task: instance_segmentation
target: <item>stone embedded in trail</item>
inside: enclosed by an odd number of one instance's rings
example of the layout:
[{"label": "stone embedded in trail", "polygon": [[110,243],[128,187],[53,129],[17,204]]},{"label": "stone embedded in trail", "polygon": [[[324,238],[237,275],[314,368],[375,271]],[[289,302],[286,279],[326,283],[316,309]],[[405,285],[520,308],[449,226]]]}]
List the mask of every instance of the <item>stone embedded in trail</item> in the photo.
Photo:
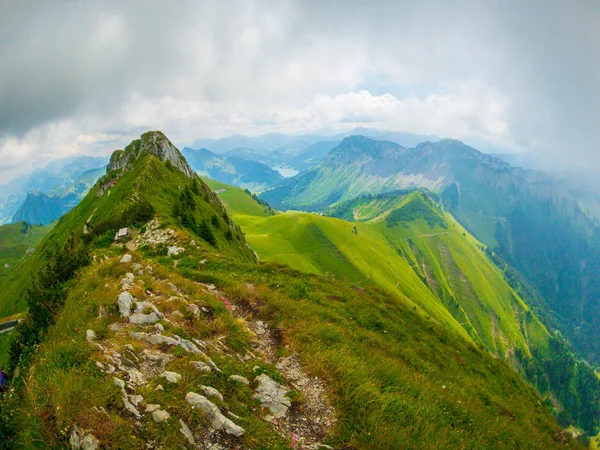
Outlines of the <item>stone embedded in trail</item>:
[{"label": "stone embedded in trail", "polygon": [[151,314],[144,314],[138,313],[134,314],[129,317],[129,322],[133,324],[142,325],[148,325],[153,324],[159,321],[161,319],[153,311]]},{"label": "stone embedded in trail", "polygon": [[156,334],[152,335],[144,332],[131,332],[130,335],[134,339],[148,342],[149,344],[156,345],[163,344],[173,346],[179,345],[179,341],[170,337],[164,336],[160,334]]},{"label": "stone embedded in trail", "polygon": [[160,376],[165,378],[171,383],[177,384],[181,379],[181,375],[175,372],[167,371],[166,371]]},{"label": "stone embedded in trail", "polygon": [[170,414],[167,412],[159,409],[152,412],[152,416],[155,423],[161,423],[166,421],[170,418]]},{"label": "stone embedded in trail", "polygon": [[245,377],[238,375],[231,375],[229,378],[230,380],[235,382],[240,383],[247,385],[249,385],[249,381]]},{"label": "stone embedded in trail", "polygon": [[211,372],[211,368],[205,363],[201,361],[191,361],[190,364],[196,368],[196,369],[202,373],[209,373]]},{"label": "stone embedded in trail", "polygon": [[190,444],[190,445],[194,446],[196,445],[195,440],[192,433],[190,429],[187,425],[183,420],[179,419],[179,420],[181,427],[180,431],[186,438]]},{"label": "stone embedded in trail", "polygon": [[121,317],[129,317],[131,312],[131,308],[134,301],[133,297],[129,292],[124,292],[119,295],[118,302],[118,306]]},{"label": "stone embedded in trail", "polygon": [[120,261],[122,263],[131,263],[132,261],[132,256],[129,254],[124,254]]},{"label": "stone embedded in trail", "polygon": [[259,384],[257,388],[254,397],[260,401],[262,406],[269,409],[272,415],[276,418],[282,418],[286,413],[291,405],[291,401],[286,395],[289,391],[281,386],[280,384],[272,379],[267,374],[263,374],[256,378]]},{"label": "stone embedded in trail", "polygon": [[114,384],[121,389],[122,393],[122,400],[125,408],[130,412],[137,418],[141,418],[141,414],[139,412],[135,407],[129,400],[129,398],[125,389],[125,382],[119,378],[113,377]]},{"label": "stone embedded in trail", "polygon": [[203,412],[215,430],[223,430],[229,434],[238,437],[242,436],[245,432],[243,428],[235,424],[221,413],[218,407],[211,402],[205,397],[193,392],[188,392],[185,397],[185,401],[194,408],[198,409]]},{"label": "stone embedded in trail", "polygon": [[204,394],[210,397],[215,397],[222,401],[224,400],[224,399],[221,393],[216,389],[212,387],[201,385],[200,388]]}]

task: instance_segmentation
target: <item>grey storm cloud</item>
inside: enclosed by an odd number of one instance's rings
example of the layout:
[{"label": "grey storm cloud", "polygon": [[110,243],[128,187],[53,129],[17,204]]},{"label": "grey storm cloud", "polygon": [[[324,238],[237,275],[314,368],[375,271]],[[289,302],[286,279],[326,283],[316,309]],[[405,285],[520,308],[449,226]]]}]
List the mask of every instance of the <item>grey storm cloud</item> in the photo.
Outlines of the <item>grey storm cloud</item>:
[{"label": "grey storm cloud", "polygon": [[[93,0],[85,2],[0,2],[0,138],[21,137],[46,124],[66,119],[83,128],[90,127],[89,117],[96,117],[98,132],[119,127],[116,112],[133,99],[146,106],[136,108],[142,122],[149,107],[161,121],[167,110],[154,101],[163,97],[183,102],[196,102],[214,113],[215,128],[234,119],[243,107],[244,115],[238,123],[276,123],[286,105],[307,106],[307,98],[316,95],[335,96],[363,89],[378,92],[384,88],[402,100],[402,93],[437,94],[441,83],[478,80],[508,100],[507,125],[514,144],[590,165],[598,164],[596,148],[600,138],[600,4],[593,1],[395,1],[175,1],[114,2]],[[172,121],[189,116],[173,106]],[[371,111],[366,110],[339,116],[360,118]],[[306,111],[307,118],[326,113]],[[274,109],[272,116],[265,117],[265,107]],[[102,125],[104,119],[113,116],[115,120]]]}]

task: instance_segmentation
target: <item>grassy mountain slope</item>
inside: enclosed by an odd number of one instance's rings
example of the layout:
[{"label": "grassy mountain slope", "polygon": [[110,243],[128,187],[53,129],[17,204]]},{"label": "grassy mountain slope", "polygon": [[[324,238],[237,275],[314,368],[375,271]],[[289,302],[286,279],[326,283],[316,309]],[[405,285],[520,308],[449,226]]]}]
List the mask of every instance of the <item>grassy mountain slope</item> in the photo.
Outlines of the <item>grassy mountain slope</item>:
[{"label": "grassy mountain slope", "polygon": [[[32,276],[41,266],[44,252],[56,245],[63,245],[69,235],[74,230],[83,233],[84,227],[88,230],[89,235],[108,243],[112,242],[116,229],[133,225],[137,211],[136,205],[150,203],[154,212],[167,225],[180,222],[181,218],[176,217],[173,210],[186,186],[190,188],[195,182],[200,196],[193,214],[195,222],[199,224],[206,223],[214,236],[218,250],[237,258],[254,258],[251,250],[247,247],[239,230],[228,218],[224,209],[214,193],[199,179],[192,180],[172,165],[165,164],[153,154],[143,153],[136,159],[132,157],[136,164],[128,171],[111,171],[95,185],[84,199],[70,212],[61,218],[24,265],[3,287],[4,296],[0,300],[0,316],[21,312],[25,310],[24,298]],[[212,246],[199,238],[198,245],[208,248]],[[114,190],[112,185],[118,182],[118,188]],[[231,229],[231,236],[226,232]],[[133,146],[139,148],[139,143]]]},{"label": "grassy mountain slope", "polygon": [[[196,223],[202,216],[209,220],[221,207],[214,194],[204,191],[204,185],[149,154],[139,154],[121,174],[111,174],[97,185],[77,208],[66,215],[44,241],[49,247],[74,232],[89,243],[89,265],[81,268],[68,283],[64,304],[37,347],[22,364],[11,391],[0,404],[2,444],[32,448],[65,447],[74,435],[91,436],[101,445],[127,449],[154,447],[175,448],[191,446],[181,430],[183,421],[200,449],[218,443],[226,448],[284,448],[324,441],[338,448],[551,448],[578,447],[558,426],[538,397],[502,360],[495,359],[469,341],[411,308],[402,295],[392,295],[371,283],[298,272],[273,263],[257,264],[239,234],[230,242],[223,227],[214,228],[218,249],[201,240],[187,220],[177,220],[173,203],[186,202],[185,186],[197,182],[197,194],[191,187]],[[201,384],[218,390],[223,398],[211,397],[218,409],[246,431],[240,438],[212,430],[200,408],[193,409],[184,399],[189,392],[200,392]],[[271,419],[255,397],[259,374],[265,374],[289,389],[290,411],[281,419]],[[161,314],[159,331],[154,325],[137,325],[119,316],[117,297],[124,290],[156,307]],[[112,223],[132,225],[133,235],[127,247],[112,243],[112,229],[96,234]],[[154,218],[138,228],[125,221],[142,215],[126,213],[145,200],[152,205]],[[177,345],[150,345],[140,333],[171,338]],[[156,404],[171,415],[161,424],[144,408]],[[191,361],[212,362],[210,372],[196,370]],[[173,384],[160,375],[164,369],[182,376]],[[166,256],[166,246],[185,248],[180,255]],[[230,375],[241,375],[249,379],[249,385],[232,382]],[[321,217],[339,232],[341,220]],[[161,242],[150,245],[158,230],[163,230]],[[371,225],[357,224],[359,238]],[[132,256],[132,263],[120,263],[125,251]],[[115,384],[114,377],[124,381],[124,390]],[[87,330],[96,336],[86,343]],[[141,412],[138,419],[132,413],[132,408]],[[260,220],[279,219],[283,214]],[[196,353],[189,344],[202,348]]]},{"label": "grassy mountain slope", "polygon": [[[534,385],[566,424],[575,421],[593,435],[600,416],[597,405],[600,388],[592,367],[575,356],[560,335],[549,333],[537,316],[515,290],[528,294],[513,278],[490,261],[481,243],[468,234],[464,228],[425,195],[417,192],[358,199],[340,204],[331,210],[331,214],[363,221],[351,223],[314,214],[288,212],[268,218],[233,215],[262,259],[284,262],[299,270],[328,275],[363,285],[371,283],[419,305],[428,315],[457,331],[467,332],[473,340],[493,353],[507,360]],[[253,200],[242,191],[233,191],[229,193],[245,196],[247,202]]]},{"label": "grassy mountain slope", "polygon": [[[53,227],[53,225],[43,226],[33,226],[23,223],[14,223],[0,226],[0,279],[6,277],[11,270],[17,265],[20,260],[26,258],[26,252],[33,247],[33,250],[44,237]],[[4,268],[7,263],[10,267],[8,269]]]},{"label": "grassy mountain slope", "polygon": [[[481,244],[471,236],[449,215],[435,210],[420,193],[416,192],[399,199],[385,199],[376,207],[367,204],[361,210],[368,223],[353,223],[313,214],[291,212],[266,218],[234,217],[243,228],[249,241],[261,258],[288,264],[296,269],[319,274],[328,274],[357,283],[374,283],[406,300],[408,306],[418,305],[436,320],[446,324],[461,333],[466,330],[474,341],[483,344],[492,352],[505,357],[517,348],[529,354],[529,345],[542,349],[547,345],[548,333],[534,315],[528,315],[529,308],[506,283],[501,273],[487,258],[481,249]],[[519,318],[532,317],[529,322]]]},{"label": "grassy mountain slope", "polygon": [[600,360],[600,278],[595,275],[600,269],[600,228],[579,204],[581,200],[569,184],[544,173],[516,168],[498,159],[482,153],[458,141],[445,139],[435,143],[424,142],[409,150],[390,142],[380,142],[360,136],[352,136],[344,140],[318,165],[261,194],[268,203],[279,209],[300,209],[308,211],[325,211],[329,206],[368,194],[373,195],[410,188],[424,188],[437,194],[447,210],[477,238],[520,272],[534,289],[545,308],[544,316],[552,319],[550,324],[565,334],[584,357],[596,363]]}]

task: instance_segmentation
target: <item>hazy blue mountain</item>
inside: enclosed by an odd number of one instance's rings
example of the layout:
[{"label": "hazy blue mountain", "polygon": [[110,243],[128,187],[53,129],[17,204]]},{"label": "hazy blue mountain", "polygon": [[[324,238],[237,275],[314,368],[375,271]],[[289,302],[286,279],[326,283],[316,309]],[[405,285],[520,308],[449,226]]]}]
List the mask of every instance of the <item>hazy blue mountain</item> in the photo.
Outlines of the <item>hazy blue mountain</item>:
[{"label": "hazy blue mountain", "polygon": [[182,153],[194,171],[203,176],[232,185],[255,191],[259,191],[280,183],[284,179],[277,171],[262,163],[242,158],[235,156],[219,155],[206,149],[202,149],[196,150],[188,148],[183,148]]},{"label": "hazy blue mountain", "polygon": [[298,135],[270,134],[256,137],[249,137],[237,134],[226,138],[218,139],[197,139],[192,146],[196,148],[206,148],[216,153],[239,157],[265,164],[272,168],[277,167],[283,167],[302,171],[313,166],[319,162],[343,139],[352,135],[363,135],[374,139],[391,141],[407,147],[414,146],[425,141],[438,141],[439,137],[431,135],[424,135],[400,132],[390,132],[369,128],[360,127],[349,131],[333,135],[326,133],[321,133]]},{"label": "hazy blue mountain", "polygon": [[89,176],[101,176],[100,172],[95,173],[89,171],[104,169],[109,159],[104,157],[79,156],[74,158],[66,158],[49,163],[46,167],[36,169],[31,173],[17,178],[5,184],[0,186],[0,224],[9,223],[13,218],[25,200],[30,191],[44,193],[50,196],[63,196],[68,194],[71,189],[75,189],[75,185],[82,183],[91,186],[96,181],[79,179],[87,172]]}]

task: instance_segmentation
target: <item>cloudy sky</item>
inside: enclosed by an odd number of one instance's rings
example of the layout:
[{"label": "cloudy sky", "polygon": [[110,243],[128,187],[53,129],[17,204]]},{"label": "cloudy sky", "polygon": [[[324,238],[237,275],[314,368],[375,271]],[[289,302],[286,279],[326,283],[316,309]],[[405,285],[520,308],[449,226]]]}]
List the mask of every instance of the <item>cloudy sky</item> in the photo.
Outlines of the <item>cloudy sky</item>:
[{"label": "cloudy sky", "polygon": [[162,129],[175,143],[184,144],[201,137],[221,137],[236,133],[255,135],[273,132],[342,131],[361,125],[383,129],[433,134],[519,150],[534,151],[551,159],[600,169],[597,150],[600,139],[600,3],[594,0],[492,1],[248,1],[105,1],[0,1],[0,183],[50,159],[73,154],[107,154],[148,129]]}]

